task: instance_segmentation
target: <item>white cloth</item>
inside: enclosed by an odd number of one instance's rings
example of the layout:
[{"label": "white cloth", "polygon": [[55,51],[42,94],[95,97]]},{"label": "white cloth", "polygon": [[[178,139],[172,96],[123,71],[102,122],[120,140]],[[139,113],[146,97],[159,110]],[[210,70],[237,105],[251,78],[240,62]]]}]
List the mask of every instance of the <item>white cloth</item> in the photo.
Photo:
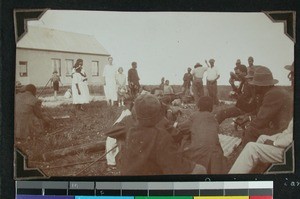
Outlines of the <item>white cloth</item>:
[{"label": "white cloth", "polygon": [[216,80],[219,75],[219,73],[216,67],[214,66],[213,68],[209,67],[208,69],[207,67],[207,80],[210,81]]},{"label": "white cloth", "polygon": [[[109,150],[113,149],[112,151],[106,154],[107,165],[116,165],[116,159],[115,161],[116,156],[119,152],[119,148],[117,147],[117,140],[113,138],[109,137],[107,137],[106,142],[106,152],[111,151]],[[125,110],[123,110],[121,114],[118,119],[117,119],[113,125],[114,125],[118,123],[123,120],[124,117],[131,115],[131,112],[127,109]],[[115,149],[112,148],[116,147]]]},{"label": "white cloth", "polygon": [[116,76],[117,70],[115,66],[113,65],[106,65],[104,68],[103,74],[105,78],[105,84],[104,88],[105,95],[106,97],[107,102],[108,100],[117,101],[117,93]]},{"label": "white cloth", "polygon": [[[278,163],[283,161],[284,151],[286,147],[292,143],[293,139],[293,120],[291,120],[287,129],[280,133],[273,135],[274,136],[261,135],[256,142],[249,142],[245,147],[237,159],[228,174],[242,174],[249,173],[253,168],[259,161],[265,163]],[[275,146],[263,144],[267,140],[271,140],[275,142]]]},{"label": "white cloth", "polygon": [[[88,87],[87,82],[88,81],[82,81],[86,78],[81,75],[81,74],[76,72],[76,73],[73,74],[72,83],[72,90],[73,104],[82,104],[89,103],[90,101],[90,96]],[[77,83],[79,88],[79,89],[81,93],[79,96],[78,91],[76,85]]]},{"label": "white cloth", "polygon": [[194,68],[192,72],[192,75],[197,78],[203,78],[203,76],[205,72],[205,70],[206,72],[208,68],[206,67],[196,67],[198,68]]}]

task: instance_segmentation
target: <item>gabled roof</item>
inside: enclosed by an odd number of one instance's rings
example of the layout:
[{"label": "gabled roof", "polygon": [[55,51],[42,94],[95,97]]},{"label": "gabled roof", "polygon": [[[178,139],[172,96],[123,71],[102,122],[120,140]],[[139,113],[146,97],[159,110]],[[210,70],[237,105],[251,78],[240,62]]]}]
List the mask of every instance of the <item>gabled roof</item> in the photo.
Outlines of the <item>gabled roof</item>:
[{"label": "gabled roof", "polygon": [[110,55],[104,48],[96,39],[94,36],[64,31],[39,27],[32,26],[28,26],[28,31],[23,37],[17,44],[17,48],[19,48],[53,51],[66,52],[80,53],[89,54],[106,55]]}]

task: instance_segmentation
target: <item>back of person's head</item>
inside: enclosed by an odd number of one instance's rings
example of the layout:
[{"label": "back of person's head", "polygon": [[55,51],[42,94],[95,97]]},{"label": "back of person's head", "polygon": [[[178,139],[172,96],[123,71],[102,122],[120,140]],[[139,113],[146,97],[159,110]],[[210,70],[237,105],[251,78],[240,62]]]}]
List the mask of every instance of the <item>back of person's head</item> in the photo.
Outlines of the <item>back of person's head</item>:
[{"label": "back of person's head", "polygon": [[157,124],[161,117],[161,104],[158,98],[155,96],[151,94],[141,94],[135,99],[134,103],[134,107],[136,115],[137,120],[139,125],[147,127],[155,126]]},{"label": "back of person's head", "polygon": [[203,112],[201,111],[206,111],[211,112],[213,109],[213,99],[209,96],[202,96],[204,97],[200,97],[200,99],[198,101],[197,106],[199,110],[199,111]]},{"label": "back of person's head", "polygon": [[29,84],[25,86],[25,91],[30,91],[28,92],[33,93],[31,94],[35,96],[36,94],[36,89],[35,85],[31,84]]}]

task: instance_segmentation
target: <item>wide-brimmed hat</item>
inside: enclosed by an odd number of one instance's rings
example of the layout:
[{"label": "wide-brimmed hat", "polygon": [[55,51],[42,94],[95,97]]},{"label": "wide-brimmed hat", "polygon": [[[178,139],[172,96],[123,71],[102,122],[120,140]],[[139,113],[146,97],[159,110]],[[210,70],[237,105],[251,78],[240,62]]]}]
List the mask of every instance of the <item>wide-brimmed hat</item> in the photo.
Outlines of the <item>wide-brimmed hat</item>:
[{"label": "wide-brimmed hat", "polygon": [[134,102],[134,106],[137,120],[138,120],[139,125],[148,127],[151,126],[155,126],[155,124],[157,124],[160,119],[161,113],[161,104],[158,98],[155,96],[151,94],[142,94],[137,97]]},{"label": "wide-brimmed hat", "polygon": [[203,66],[199,63],[196,63],[194,67],[201,67]]},{"label": "wide-brimmed hat", "polygon": [[274,85],[278,83],[278,80],[273,78],[272,71],[271,73],[270,69],[264,66],[259,66],[258,68],[257,66],[254,72],[253,80],[249,82],[249,84],[259,86],[270,86]]},{"label": "wide-brimmed hat", "polygon": [[294,72],[294,63],[293,61],[292,65],[286,65],[284,68],[290,71]]}]

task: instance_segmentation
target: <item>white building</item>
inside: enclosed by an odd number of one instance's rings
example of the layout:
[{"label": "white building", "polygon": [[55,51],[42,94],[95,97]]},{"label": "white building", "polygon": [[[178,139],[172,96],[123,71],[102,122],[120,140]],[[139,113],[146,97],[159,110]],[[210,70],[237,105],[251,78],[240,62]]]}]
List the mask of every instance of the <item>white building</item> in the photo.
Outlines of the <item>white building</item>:
[{"label": "white building", "polygon": [[57,71],[61,78],[62,83],[65,85],[71,85],[71,75],[72,68],[78,58],[83,59],[83,67],[88,77],[88,81],[89,85],[103,85],[103,75],[102,75],[104,67],[108,62],[109,53],[104,48],[93,36],[63,31],[32,26],[28,26],[28,31],[20,41],[18,41],[16,49],[16,81],[20,81],[23,85],[31,83],[37,86],[44,86],[52,76],[53,71]]}]

